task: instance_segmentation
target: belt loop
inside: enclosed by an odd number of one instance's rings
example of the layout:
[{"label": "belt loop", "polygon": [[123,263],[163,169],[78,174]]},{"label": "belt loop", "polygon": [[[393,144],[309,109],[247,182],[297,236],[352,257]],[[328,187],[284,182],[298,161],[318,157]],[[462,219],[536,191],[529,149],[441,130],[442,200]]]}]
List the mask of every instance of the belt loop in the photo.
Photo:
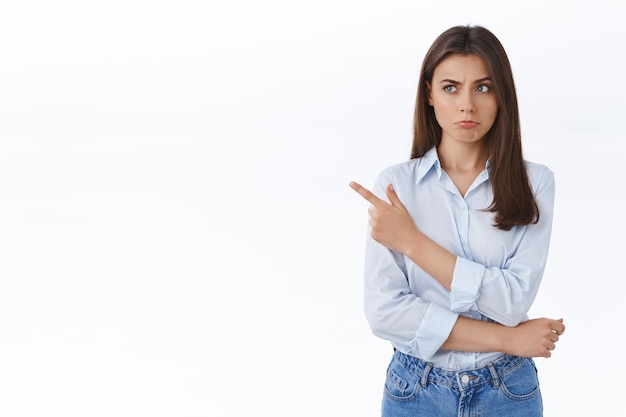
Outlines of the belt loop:
[{"label": "belt loop", "polygon": [[427,363],[422,375],[420,382],[420,384],[422,387],[426,387],[428,384],[428,377],[433,365],[432,363]]},{"label": "belt loop", "polygon": [[491,374],[493,382],[493,386],[495,389],[499,388],[500,383],[500,379],[498,374],[493,363],[489,363],[488,368]]}]

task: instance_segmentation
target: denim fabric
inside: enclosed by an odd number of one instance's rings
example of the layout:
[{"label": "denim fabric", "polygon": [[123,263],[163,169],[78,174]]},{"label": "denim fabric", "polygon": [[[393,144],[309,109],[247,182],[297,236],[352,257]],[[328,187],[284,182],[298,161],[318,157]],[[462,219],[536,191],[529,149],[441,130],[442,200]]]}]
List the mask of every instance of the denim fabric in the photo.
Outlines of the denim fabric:
[{"label": "denim fabric", "polygon": [[505,355],[485,367],[471,370],[455,371],[436,367],[420,359],[396,351],[388,368],[382,407],[382,417],[541,417],[543,408],[536,367],[532,359]]}]

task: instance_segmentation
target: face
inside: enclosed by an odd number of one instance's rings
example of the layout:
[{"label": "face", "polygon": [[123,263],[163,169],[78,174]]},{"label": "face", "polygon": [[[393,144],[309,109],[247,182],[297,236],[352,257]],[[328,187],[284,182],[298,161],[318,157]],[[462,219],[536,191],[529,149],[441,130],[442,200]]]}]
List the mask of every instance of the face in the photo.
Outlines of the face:
[{"label": "face", "polygon": [[475,55],[462,55],[454,54],[443,60],[435,69],[433,76],[432,83],[428,85],[429,91],[429,105],[433,106],[437,121],[442,129],[442,142],[456,141],[461,143],[472,144],[479,143],[492,126],[496,117],[498,109],[497,99],[492,89],[492,81],[481,58]]}]

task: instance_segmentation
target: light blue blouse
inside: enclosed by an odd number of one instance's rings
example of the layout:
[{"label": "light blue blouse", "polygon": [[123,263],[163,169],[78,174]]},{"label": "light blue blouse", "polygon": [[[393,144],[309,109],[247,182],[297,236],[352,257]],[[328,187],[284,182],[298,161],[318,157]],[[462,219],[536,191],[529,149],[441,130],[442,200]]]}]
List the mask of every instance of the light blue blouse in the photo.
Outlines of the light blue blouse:
[{"label": "light blue blouse", "polygon": [[396,349],[446,368],[460,370],[483,366],[503,354],[499,352],[480,353],[451,351],[439,349],[447,338],[459,315],[484,320],[491,320],[507,326],[514,326],[528,319],[527,313],[535,298],[546,264],[551,232],[555,190],[553,173],[543,165],[526,162],[530,182],[540,213],[539,223],[526,226],[517,226],[507,232],[493,226],[494,212],[483,211],[492,203],[493,195],[489,174],[489,163],[479,175],[463,197],[441,166],[434,147],[424,156],[384,169],[378,177],[372,191],[386,202],[385,187],[391,182],[400,199],[410,212],[418,228],[430,238],[457,256],[450,292],[404,255],[390,250],[373,240],[368,231],[367,238],[364,271],[364,306],[367,319],[374,334],[389,341]]}]

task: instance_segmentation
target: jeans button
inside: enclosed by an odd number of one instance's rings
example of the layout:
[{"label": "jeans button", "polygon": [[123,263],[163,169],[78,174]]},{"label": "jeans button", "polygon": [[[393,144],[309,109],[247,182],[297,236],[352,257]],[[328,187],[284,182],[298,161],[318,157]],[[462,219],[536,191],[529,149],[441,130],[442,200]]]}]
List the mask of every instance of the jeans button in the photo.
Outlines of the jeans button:
[{"label": "jeans button", "polygon": [[469,382],[470,378],[468,375],[463,375],[461,378],[461,382],[465,384]]}]

